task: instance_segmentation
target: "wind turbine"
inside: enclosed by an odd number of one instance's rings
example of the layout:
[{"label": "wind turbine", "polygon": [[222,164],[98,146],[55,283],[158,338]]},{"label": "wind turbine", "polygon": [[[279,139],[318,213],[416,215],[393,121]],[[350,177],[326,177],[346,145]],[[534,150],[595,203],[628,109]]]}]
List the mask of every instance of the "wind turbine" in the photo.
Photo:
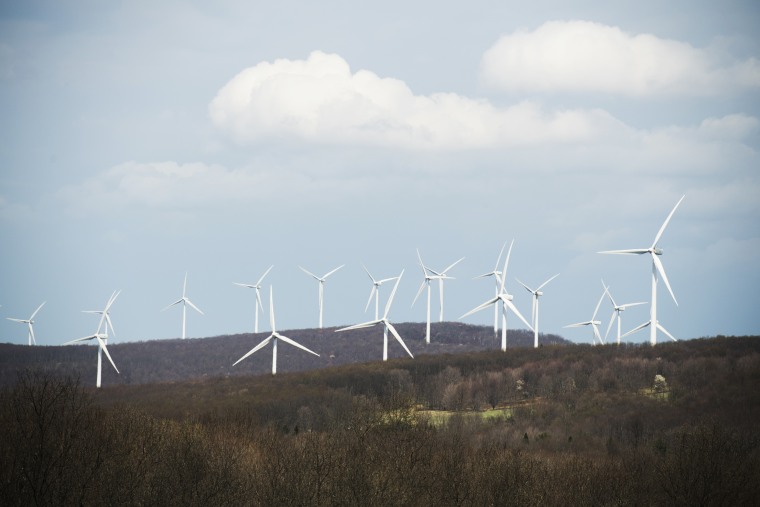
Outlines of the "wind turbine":
[{"label": "wind turbine", "polygon": [[273,267],[273,265],[268,268],[255,284],[246,284],[234,282],[234,284],[243,287],[248,288],[255,289],[256,301],[254,305],[255,309],[255,317],[254,332],[258,334],[259,308],[261,308],[262,312],[264,311],[262,303],[260,294],[261,284],[263,280]]},{"label": "wind turbine", "polygon": [[113,327],[112,322],[110,318],[110,308],[118,297],[121,291],[114,291],[110,297],[104,310],[87,310],[82,313],[88,313],[97,314],[101,315],[101,320],[99,326],[99,328],[105,324],[104,332],[107,334],[109,326],[114,337],[115,337],[115,331]]},{"label": "wind turbine", "polygon": [[304,268],[300,266],[298,267],[307,274],[311,276],[319,282],[319,328],[322,329],[323,327],[323,311],[324,289],[324,285],[327,278],[332,274],[341,269],[345,265],[341,265],[321,277],[315,275]]},{"label": "wind turbine", "polygon": [[600,345],[604,343],[599,332],[598,326],[601,325],[601,321],[597,320],[596,319],[597,314],[604,297],[607,292],[607,288],[603,283],[604,290],[601,296],[593,314],[592,318],[588,321],[581,322],[564,326],[566,328],[581,327],[590,325],[592,326],[594,338],[596,338],[592,342],[593,345],[596,345],[596,340],[599,340]]},{"label": "wind turbine", "polygon": [[521,314],[513,304],[513,296],[507,293],[505,289],[505,284],[508,266],[514,239],[511,243],[500,278],[500,286],[498,294],[494,298],[490,299],[472,310],[461,316],[460,319],[464,318],[477,312],[493,304],[496,305],[500,300],[502,304],[502,342],[501,347],[502,351],[506,351],[507,343],[507,314],[509,309],[522,320],[530,330],[534,329]]},{"label": "wind turbine", "polygon": [[367,266],[362,265],[362,266],[370,278],[373,284],[367,304],[365,307],[365,314],[373,298],[375,298],[375,319],[377,320],[379,317],[379,289],[382,284],[386,282],[391,281],[398,277],[392,277],[384,279],[378,280],[375,279],[366,267]]},{"label": "wind turbine", "polygon": [[534,333],[534,348],[538,348],[538,337],[539,333],[538,328],[539,304],[539,297],[543,295],[542,288],[559,275],[559,272],[547,280],[536,289],[532,289],[518,279],[517,280],[521,285],[533,295],[532,312],[532,318]]},{"label": "wind turbine", "polygon": [[646,304],[646,302],[640,302],[617,305],[607,287],[606,293],[613,307],[613,311],[604,339],[606,343],[607,337],[615,320],[617,319],[617,344],[620,345],[621,341],[621,324],[622,318],[620,314],[628,308],[631,307]]},{"label": "wind turbine", "polygon": [[381,323],[384,325],[383,338],[383,361],[387,361],[388,357],[388,332],[389,330],[411,358],[414,358],[395,328],[388,319],[388,314],[394,297],[404,270],[402,270],[401,274],[396,278],[396,282],[387,302],[384,311],[383,317],[375,320],[342,328],[335,331],[338,332],[371,327]]},{"label": "wind turbine", "polygon": [[427,287],[427,307],[426,330],[426,335],[425,340],[428,345],[430,342],[430,327],[431,323],[430,314],[430,301],[431,293],[430,282],[433,280],[439,280],[440,307],[439,322],[443,322],[443,302],[444,300],[443,283],[445,279],[454,279],[446,274],[446,273],[465,258],[463,257],[453,263],[440,272],[431,269],[425,266],[421,258],[418,248],[417,253],[420,265],[422,267],[424,278],[414,299],[412,305],[413,307],[426,285]]},{"label": "wind turbine", "polygon": [[6,319],[15,322],[24,323],[28,325],[28,345],[36,344],[35,337],[33,329],[34,319],[36,315],[40,310],[47,302],[43,302],[32,314],[28,319],[24,319],[8,318]]},{"label": "wind turbine", "polygon": [[[502,247],[493,270],[492,271],[475,277],[474,279],[488,277],[493,276],[495,283],[495,296],[498,296],[501,284],[500,281],[501,272],[498,268],[506,245],[506,240]],[[499,309],[497,305],[494,305],[494,337],[498,336],[498,325]]]},{"label": "wind turbine", "polygon": [[120,373],[118,369],[113,361],[107,348],[108,330],[109,326],[113,329],[110,319],[109,312],[111,307],[121,291],[113,293],[109,299],[105,308],[101,311],[87,311],[87,313],[97,313],[101,314],[101,318],[95,333],[91,335],[64,343],[65,346],[73,343],[92,340],[96,340],[98,344],[98,357],[97,368],[96,387],[101,388],[102,357],[103,351],[116,372]]},{"label": "wind turbine", "polygon": [[202,315],[204,315],[202,311],[196,306],[192,303],[186,295],[187,281],[187,272],[184,279],[183,292],[182,297],[178,300],[165,307],[162,311],[165,311],[171,307],[178,304],[182,303],[182,339],[185,339],[186,335],[186,309],[187,305],[188,305]]},{"label": "wind turbine", "polygon": [[603,251],[597,253],[608,254],[622,254],[635,255],[650,254],[652,261],[652,271],[650,315],[650,320],[638,326],[624,335],[623,337],[627,336],[645,327],[650,326],[650,342],[652,346],[656,345],[658,329],[664,333],[674,341],[677,340],[657,321],[657,294],[658,274],[661,276],[677,307],[678,304],[665,272],[663,265],[659,258],[663,254],[663,250],[657,246],[660,239],[673,215],[685,197],[685,195],[680,199],[667,217],[658,232],[651,246],[647,248],[621,250]]},{"label": "wind turbine", "polygon": [[319,357],[319,354],[311,350],[289,338],[276,332],[273,296],[273,290],[270,284],[270,324],[272,332],[271,334],[232,365],[234,366],[264,347],[271,341],[273,344],[272,376],[276,374],[277,360],[277,348],[278,340],[281,340],[289,344]]}]

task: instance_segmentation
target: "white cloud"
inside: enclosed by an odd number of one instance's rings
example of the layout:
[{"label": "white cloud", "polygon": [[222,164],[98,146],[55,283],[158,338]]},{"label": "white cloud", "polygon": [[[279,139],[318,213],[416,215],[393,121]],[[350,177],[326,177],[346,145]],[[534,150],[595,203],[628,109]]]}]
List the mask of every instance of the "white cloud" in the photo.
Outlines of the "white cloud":
[{"label": "white cloud", "polygon": [[315,51],[305,60],[280,60],[260,63],[241,72],[220,90],[209,106],[210,115],[215,126],[230,132],[235,139],[243,143],[280,137],[290,137],[315,143],[334,144],[345,143],[413,149],[453,150],[504,147],[545,142],[581,142],[621,130],[625,127],[605,111],[576,109],[548,112],[534,102],[522,102],[507,108],[498,108],[487,102],[448,93],[416,95],[400,80],[380,77],[366,69],[352,73],[346,61],[338,55]]},{"label": "white cloud", "polygon": [[507,91],[572,92],[598,92],[636,96],[683,93],[691,95],[716,94],[739,88],[760,88],[760,61],[754,58],[736,62],[713,48],[696,48],[684,42],[660,38],[650,34],[629,34],[617,27],[586,21],[550,21],[532,31],[522,30],[503,36],[483,55],[481,63],[481,79],[486,85]]}]

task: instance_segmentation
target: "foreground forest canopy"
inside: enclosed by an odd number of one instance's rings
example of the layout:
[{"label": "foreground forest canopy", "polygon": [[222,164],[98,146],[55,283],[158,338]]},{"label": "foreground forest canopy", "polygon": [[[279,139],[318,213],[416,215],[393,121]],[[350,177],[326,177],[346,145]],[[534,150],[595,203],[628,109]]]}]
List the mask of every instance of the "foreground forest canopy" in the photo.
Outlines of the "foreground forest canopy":
[{"label": "foreground forest canopy", "polygon": [[0,505],[659,505],[755,505],[760,495],[760,391],[760,337],[720,337],[649,346],[557,346],[427,356],[277,375],[215,377],[185,382],[112,386],[96,391],[71,378],[54,376],[48,371],[25,371],[0,392]]}]

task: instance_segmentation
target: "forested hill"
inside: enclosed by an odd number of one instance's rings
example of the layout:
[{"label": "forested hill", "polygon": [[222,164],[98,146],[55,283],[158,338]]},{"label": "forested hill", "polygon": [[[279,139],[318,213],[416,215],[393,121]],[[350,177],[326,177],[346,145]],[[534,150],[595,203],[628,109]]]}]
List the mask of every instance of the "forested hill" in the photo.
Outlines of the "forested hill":
[{"label": "forested hill", "polygon": [[[272,348],[271,344],[233,367],[233,363],[269,335],[268,331],[256,334],[249,333],[198,339],[179,339],[121,343],[115,340],[108,343],[108,349],[120,373],[114,371],[107,358],[103,357],[102,385],[178,382],[199,378],[265,374],[272,370]],[[319,354],[318,358],[283,342],[278,347],[277,373],[312,370],[337,365],[381,361],[383,343],[382,326],[336,333],[335,328],[291,330],[280,332]],[[80,378],[84,385],[95,385],[97,361],[97,347],[93,345],[35,346],[0,344],[0,385],[10,385],[16,382],[17,372],[27,369],[43,370]],[[394,325],[412,353],[416,356],[423,355],[452,354],[488,350],[499,351],[501,338],[495,339],[491,327],[445,322],[432,324],[431,344],[424,344],[425,323],[404,323]],[[508,348],[533,347],[533,334],[526,330],[508,330]],[[388,358],[408,357],[396,340],[389,334]],[[541,345],[570,344],[559,336],[540,334]]]}]

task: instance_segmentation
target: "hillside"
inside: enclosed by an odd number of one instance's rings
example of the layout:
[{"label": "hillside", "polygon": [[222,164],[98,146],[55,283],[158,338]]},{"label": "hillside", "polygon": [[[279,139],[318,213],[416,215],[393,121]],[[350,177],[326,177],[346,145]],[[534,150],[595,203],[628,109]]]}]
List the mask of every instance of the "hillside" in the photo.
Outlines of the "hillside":
[{"label": "hillside", "polygon": [[110,385],[97,390],[40,371],[22,373],[15,384],[0,391],[0,505],[378,505],[530,505],[756,505],[760,492],[760,390],[760,337],[718,337],[657,345],[516,347],[506,354],[489,350],[343,365],[279,375],[238,375],[139,385]]},{"label": "hillside", "polygon": [[[137,384],[164,382],[177,382],[197,378],[264,374],[271,371],[272,355],[271,344],[234,367],[231,365],[267,336],[269,332],[254,334],[250,333],[199,339],[171,340],[119,343],[115,341],[107,346],[120,374],[116,373],[104,357],[102,385]],[[280,331],[285,335],[320,354],[316,357],[283,343],[278,348],[278,373],[310,370],[345,364],[372,362],[382,359],[382,327],[377,327],[336,333],[335,328]],[[8,385],[16,382],[17,372],[28,368],[45,370],[80,377],[84,385],[95,385],[97,348],[93,344],[81,345],[33,347],[0,343],[0,385]],[[433,323],[431,344],[424,344],[424,324],[412,323],[397,324],[396,328],[415,357],[419,355],[451,354],[484,350],[498,350],[500,342],[494,341],[492,328],[451,322]],[[509,330],[508,347],[532,347],[533,335],[526,330]],[[389,358],[408,357],[393,337],[389,337]],[[566,344],[571,343],[556,335],[540,335],[540,344]]]}]

